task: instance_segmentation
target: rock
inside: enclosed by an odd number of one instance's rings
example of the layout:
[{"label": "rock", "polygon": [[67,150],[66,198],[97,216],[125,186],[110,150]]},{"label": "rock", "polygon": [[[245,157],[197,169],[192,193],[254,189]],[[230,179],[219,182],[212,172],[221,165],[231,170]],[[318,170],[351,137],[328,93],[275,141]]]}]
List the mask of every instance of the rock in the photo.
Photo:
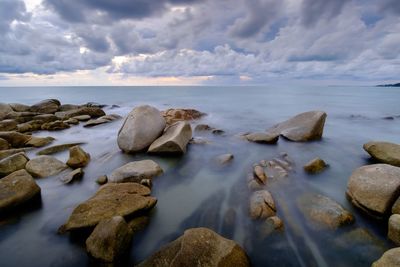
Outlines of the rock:
[{"label": "rock", "polygon": [[282,231],[284,227],[283,221],[277,216],[273,216],[268,218],[261,224],[260,231],[261,238],[264,239],[268,237],[268,236],[277,231]]},{"label": "rock", "polygon": [[246,267],[250,266],[249,260],[244,250],[232,240],[226,239],[214,232],[206,228],[191,228],[193,229],[186,230],[182,236],[168,244],[137,266],[140,267],[162,267],[167,266],[171,267],[186,266],[208,266],[229,267],[233,266],[238,267]]},{"label": "rock", "polygon": [[1,132],[0,133],[0,138],[1,138],[7,141],[11,146],[15,148],[24,147],[27,142],[32,138],[32,136],[23,134],[14,131],[10,131],[4,132],[5,131]]},{"label": "rock", "polygon": [[212,134],[217,135],[221,135],[225,133],[225,131],[221,129],[214,129],[210,132],[212,132]]},{"label": "rock", "polygon": [[260,132],[258,133],[254,133],[246,134],[245,137],[248,141],[259,143],[274,144],[278,141],[279,137],[279,134],[277,134]]},{"label": "rock", "polygon": [[64,163],[53,157],[45,155],[31,159],[26,165],[26,169],[29,173],[35,177],[39,177],[41,178],[56,175],[68,168],[68,166],[64,164]]},{"label": "rock", "polygon": [[28,112],[30,108],[30,106],[22,104],[16,103],[10,103],[9,105],[12,109],[13,111],[18,112]]},{"label": "rock", "polygon": [[400,195],[400,168],[385,164],[375,164],[373,165],[363,166],[354,171],[349,180],[346,193],[348,197],[354,205],[373,216],[380,217],[389,212],[394,202]]},{"label": "rock", "polygon": [[325,196],[317,194],[307,194],[302,196],[301,196],[298,202],[298,206],[306,218],[318,228],[323,229],[330,229],[334,230],[344,225],[350,224],[354,222],[354,218],[352,214],[346,210],[339,204],[333,200]]},{"label": "rock", "polygon": [[107,184],[102,186],[93,197],[78,205],[74,210],[66,223],[60,227],[59,232],[64,233],[62,232],[83,228],[92,227],[96,225],[101,221],[105,219],[109,219],[115,216],[120,216],[125,217],[140,212],[149,210],[155,206],[157,201],[156,198],[150,196],[150,189],[137,183],[126,183],[122,184]]},{"label": "rock", "polygon": [[215,128],[213,128],[206,124],[200,124],[196,125],[196,126],[194,130],[195,132],[206,131],[210,131],[214,129]]},{"label": "rock", "polygon": [[20,152],[20,153],[15,154],[1,160],[0,161],[0,177],[8,175],[18,170],[24,169],[29,159],[25,154],[24,152]]},{"label": "rock", "polygon": [[70,118],[66,120],[63,122],[69,125],[78,125],[79,123],[80,122],[76,119],[74,118]]},{"label": "rock", "polygon": [[42,147],[47,145],[51,143],[55,140],[53,137],[37,137],[31,136],[29,140],[24,144],[29,147],[29,146],[36,147]]},{"label": "rock", "polygon": [[398,246],[400,246],[400,214],[394,214],[390,216],[388,224],[388,238],[392,241]]},{"label": "rock", "polygon": [[149,153],[162,154],[182,154],[186,153],[186,149],[187,145],[192,137],[192,132],[190,124],[186,122],[179,121],[167,127],[164,132],[162,136],[155,140],[150,146],[148,150]]},{"label": "rock", "polygon": [[15,120],[11,119],[6,119],[8,120],[4,120],[0,121],[0,131],[12,131],[16,129],[17,129],[17,124],[18,124]]},{"label": "rock", "polygon": [[258,179],[262,184],[266,184],[267,178],[263,167],[257,164],[256,163],[253,167],[253,169],[254,177]]},{"label": "rock", "polygon": [[274,200],[271,194],[266,190],[259,190],[261,191],[257,191],[253,192],[250,198],[250,216],[253,220],[260,219],[266,219],[275,215],[276,213],[276,209]]},{"label": "rock", "polygon": [[33,120],[37,120],[42,122],[43,123],[51,122],[59,120],[58,119],[58,117],[53,114],[39,114],[41,115],[37,115],[33,117]]},{"label": "rock", "polygon": [[212,143],[208,140],[200,137],[193,137],[189,142],[190,144],[201,145],[211,144]]},{"label": "rock", "polygon": [[42,124],[41,129],[43,130],[54,131],[63,130],[69,128],[71,126],[63,121],[59,120],[58,121],[50,122]]},{"label": "rock", "polygon": [[3,120],[9,113],[13,112],[13,110],[10,105],[4,103],[0,103],[0,120]]},{"label": "rock", "polygon": [[80,142],[76,142],[78,143],[69,143],[52,146],[44,149],[36,153],[38,155],[49,155],[64,151],[72,147],[81,145],[86,143]]},{"label": "rock", "polygon": [[67,162],[67,165],[72,168],[77,168],[84,167],[89,163],[90,159],[90,155],[83,150],[80,146],[74,146],[69,149],[69,158]]},{"label": "rock", "polygon": [[89,107],[104,108],[108,106],[106,104],[102,104],[95,102],[86,102],[88,103],[81,105],[84,107]]},{"label": "rock", "polygon": [[0,150],[6,150],[10,148],[10,145],[9,144],[5,139],[1,138],[0,139]]},{"label": "rock", "polygon": [[96,119],[90,120],[82,127],[91,127],[106,123],[114,121],[122,118],[122,117],[116,114],[110,114],[98,118]]},{"label": "rock", "polygon": [[78,115],[80,116],[76,116],[72,118],[75,119],[79,121],[87,121],[91,119],[91,116],[87,115]]},{"label": "rock", "polygon": [[385,252],[379,260],[375,261],[372,265],[372,267],[396,267],[400,266],[400,247],[396,248],[394,248],[389,250]]},{"label": "rock", "polygon": [[136,161],[128,163],[116,169],[112,173],[108,178],[108,182],[115,183],[129,182],[140,183],[141,180],[146,179],[151,179],[163,173],[162,168],[155,162],[151,160],[142,160],[140,161]]},{"label": "rock", "polygon": [[21,123],[17,125],[17,129],[16,130],[21,133],[29,132],[33,132],[41,129],[41,122],[39,121],[28,121],[30,122]]},{"label": "rock", "polygon": [[34,117],[41,114],[42,113],[32,112],[10,112],[12,113],[8,113],[5,118],[8,119],[12,119],[16,121],[18,123],[22,123],[27,122],[33,120]]},{"label": "rock", "polygon": [[398,199],[397,197],[397,199],[394,203],[392,207],[392,213],[395,214],[400,214],[400,195]]},{"label": "rock", "polygon": [[58,110],[61,112],[73,110],[79,109],[80,107],[79,105],[69,104],[64,104],[60,106]]},{"label": "rock", "polygon": [[234,159],[234,156],[235,155],[227,153],[229,154],[223,154],[216,157],[216,159],[217,163],[221,165],[225,165],[229,163]]},{"label": "rock", "polygon": [[114,262],[128,247],[131,241],[132,237],[132,232],[128,225],[122,216],[116,216],[109,219],[102,220],[95,228],[91,234],[86,241],[86,248],[89,254],[93,257],[99,260],[106,262]]},{"label": "rock", "polygon": [[364,144],[364,146],[363,147],[365,151],[369,153],[372,157],[380,162],[400,167],[400,145],[392,143],[386,142],[371,142]]},{"label": "rock", "polygon": [[49,114],[57,112],[57,111],[61,104],[60,101],[59,101],[55,99],[46,99],[35,104],[30,107],[30,111],[33,112]]},{"label": "rock", "polygon": [[100,108],[96,107],[80,107],[80,108],[72,110],[61,112],[56,112],[55,115],[61,119],[63,119],[76,118],[77,116],[88,115],[92,118],[100,117],[106,115],[104,111]]},{"label": "rock", "polygon": [[0,151],[0,160],[1,160],[15,154],[22,152],[25,152],[29,149],[27,148],[22,148],[18,149],[9,149]]},{"label": "rock", "polygon": [[133,233],[134,234],[141,231],[145,229],[145,228],[148,224],[150,220],[151,219],[147,216],[139,216],[141,217],[137,217],[128,222],[128,224]]},{"label": "rock", "polygon": [[134,108],[128,115],[120,130],[119,130],[117,142],[120,149],[127,153],[130,153],[142,151],[149,147],[162,133],[164,129],[166,124],[164,119],[156,108],[146,105]]},{"label": "rock", "polygon": [[321,111],[310,111],[308,112],[302,113],[286,121],[276,125],[267,131],[272,134],[279,134],[292,141],[301,142],[317,140],[322,138],[323,130],[327,114]]},{"label": "rock", "polygon": [[105,175],[101,175],[103,176],[98,177],[96,181],[99,185],[102,185],[107,183],[108,179],[109,178]]},{"label": "rock", "polygon": [[27,170],[18,170],[5,177],[0,180],[0,213],[11,209],[22,204],[27,202],[40,193],[40,188],[30,174],[25,171]]},{"label": "rock", "polygon": [[303,167],[306,172],[313,174],[318,173],[322,171],[326,168],[327,164],[321,159],[317,157],[310,161]]},{"label": "rock", "polygon": [[194,109],[169,109],[167,110],[162,112],[162,115],[165,119],[168,125],[174,124],[175,122],[182,121],[188,121],[198,119],[207,114],[201,112]]},{"label": "rock", "polygon": [[61,181],[66,184],[71,182],[75,180],[81,179],[83,177],[84,173],[85,172],[81,169],[83,168],[77,168],[65,176],[61,178]]}]

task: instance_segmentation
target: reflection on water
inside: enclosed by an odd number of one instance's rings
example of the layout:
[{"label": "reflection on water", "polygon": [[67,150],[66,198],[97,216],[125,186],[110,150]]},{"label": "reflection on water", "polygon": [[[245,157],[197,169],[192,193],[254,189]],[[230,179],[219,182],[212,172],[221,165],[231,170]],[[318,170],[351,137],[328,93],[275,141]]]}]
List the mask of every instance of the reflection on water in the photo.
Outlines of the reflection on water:
[{"label": "reflection on water", "polygon": [[[236,87],[230,88],[206,87],[114,88],[97,88],[0,88],[0,94],[3,102],[20,102],[29,104],[44,98],[58,98],[64,103],[81,103],[91,101],[109,104],[119,104],[120,108],[106,109],[107,113],[125,115],[136,105],[145,103],[154,105],[160,109],[171,107],[192,107],[209,114],[199,121],[226,131],[221,137],[205,133],[195,135],[209,140],[210,144],[191,144],[186,155],[179,158],[164,158],[142,154],[126,155],[120,152],[116,143],[117,132],[122,122],[118,121],[88,129],[79,126],[60,132],[39,132],[41,136],[50,135],[57,139],[56,144],[75,142],[87,142],[82,147],[91,154],[92,161],[85,169],[85,178],[70,185],[64,185],[56,176],[37,180],[42,190],[41,201],[17,213],[12,214],[0,220],[0,266],[79,266],[92,265],[79,238],[57,235],[57,228],[64,223],[75,206],[90,197],[97,189],[96,179],[130,161],[150,158],[158,162],[164,170],[164,174],[154,180],[152,194],[158,198],[158,204],[152,212],[149,226],[134,237],[132,248],[123,266],[131,266],[147,257],[161,246],[178,237],[186,228],[204,226],[235,240],[246,249],[254,266],[368,266],[392,245],[386,241],[386,223],[373,220],[359,213],[344,197],[348,178],[354,169],[369,162],[361,144],[371,140],[383,140],[400,143],[400,119],[386,120],[381,118],[400,114],[398,103],[400,92],[395,88],[290,88]],[[289,176],[270,185],[269,189],[275,200],[278,216],[284,221],[284,230],[265,237],[260,235],[258,222],[251,221],[248,215],[248,203],[249,193],[246,183],[246,176],[254,163],[273,158],[286,151],[296,164]],[[307,143],[295,143],[280,139],[277,145],[263,145],[250,143],[237,138],[237,134],[249,131],[262,131],[276,123],[300,112],[318,109],[328,113],[323,141]],[[353,213],[356,219],[355,223],[334,232],[317,230],[306,220],[298,208],[297,198],[310,192],[323,194],[333,199]],[[306,175],[301,167],[316,155],[322,158],[331,166],[325,171],[316,175]],[[222,168],[215,166],[213,159],[223,153],[232,153],[235,157],[232,163]],[[58,159],[66,161],[69,152],[56,153]],[[35,150],[27,154],[34,158]]]}]

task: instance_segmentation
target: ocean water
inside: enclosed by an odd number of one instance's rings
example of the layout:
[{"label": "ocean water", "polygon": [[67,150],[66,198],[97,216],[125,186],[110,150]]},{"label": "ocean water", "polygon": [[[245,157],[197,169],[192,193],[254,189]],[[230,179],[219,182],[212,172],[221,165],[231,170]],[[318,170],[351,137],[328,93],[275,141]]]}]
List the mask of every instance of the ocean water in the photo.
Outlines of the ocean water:
[{"label": "ocean water", "polygon": [[[94,194],[98,188],[96,181],[98,176],[111,173],[114,169],[130,161],[149,158],[158,162],[164,168],[164,174],[154,179],[152,194],[159,200],[151,215],[150,223],[146,229],[135,236],[130,250],[119,266],[132,266],[141,261],[183,233],[184,229],[204,226],[238,242],[248,253],[253,266],[367,266],[380,257],[383,252],[394,245],[386,240],[387,222],[372,219],[362,214],[349,203],[345,196],[348,179],[354,169],[372,162],[361,146],[372,139],[400,143],[400,118],[389,120],[383,117],[400,115],[400,90],[396,88],[356,87],[311,87],[260,86],[256,87],[64,87],[0,88],[0,102],[32,104],[45,98],[58,98],[62,103],[79,104],[94,102],[107,104],[106,113],[116,113],[124,116],[134,107],[141,104],[150,104],[161,110],[174,107],[195,108],[208,114],[192,124],[205,123],[224,130],[225,134],[218,136],[210,134],[193,134],[209,140],[210,144],[189,146],[187,154],[181,157],[159,157],[143,154],[127,155],[120,152],[116,143],[116,139],[122,120],[88,129],[78,126],[59,132],[39,132],[35,135],[56,137],[54,144],[70,142],[86,142],[83,148],[91,154],[92,161],[85,169],[84,179],[71,185],[63,185],[56,176],[36,180],[42,190],[41,202],[8,217],[0,219],[0,266],[97,266],[86,254],[84,247],[85,236],[59,235],[57,230],[67,219],[74,207]],[[284,151],[295,161],[295,170],[284,182],[269,189],[277,204],[277,214],[284,222],[284,231],[261,240],[257,233],[257,223],[250,220],[248,214],[248,191],[246,185],[246,176],[253,164],[261,160],[274,158]],[[265,145],[250,143],[238,138],[238,134],[250,131],[262,131],[301,112],[323,109],[328,114],[322,141],[306,143],[296,143],[280,139],[277,145]],[[329,196],[355,215],[355,223],[335,231],[315,229],[304,217],[298,207],[298,198],[309,193],[317,193]],[[330,165],[325,171],[317,175],[306,175],[301,167],[316,155],[322,158]],[[213,158],[224,153],[232,153],[235,157],[231,165],[224,168],[216,168]],[[228,210],[235,210],[236,217],[227,224],[226,215]],[[65,152],[55,156],[65,161],[69,155]],[[34,158],[35,150],[28,154]]]}]

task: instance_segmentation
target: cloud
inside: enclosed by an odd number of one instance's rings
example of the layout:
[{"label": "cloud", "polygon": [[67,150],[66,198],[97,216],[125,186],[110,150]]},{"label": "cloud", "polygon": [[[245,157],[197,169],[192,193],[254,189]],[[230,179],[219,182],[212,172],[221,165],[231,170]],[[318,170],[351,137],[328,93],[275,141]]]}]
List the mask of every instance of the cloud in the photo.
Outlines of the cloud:
[{"label": "cloud", "polygon": [[0,33],[4,33],[10,30],[10,24],[14,21],[25,21],[29,20],[30,16],[30,15],[26,10],[24,2],[19,0],[0,0]]},{"label": "cloud", "polygon": [[304,26],[309,27],[314,26],[320,19],[324,19],[329,20],[334,18],[339,15],[344,7],[347,3],[351,2],[351,0],[303,0],[301,7],[301,20]]}]

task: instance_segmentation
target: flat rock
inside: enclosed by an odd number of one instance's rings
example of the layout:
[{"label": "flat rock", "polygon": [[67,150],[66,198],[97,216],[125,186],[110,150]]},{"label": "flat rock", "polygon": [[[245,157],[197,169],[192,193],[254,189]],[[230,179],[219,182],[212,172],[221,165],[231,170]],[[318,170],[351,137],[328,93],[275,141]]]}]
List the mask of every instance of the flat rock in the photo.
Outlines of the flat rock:
[{"label": "flat rock", "polygon": [[115,183],[131,182],[138,183],[145,179],[151,179],[163,173],[162,168],[155,162],[151,160],[143,160],[139,161],[136,161],[128,163],[116,169],[112,173],[108,178],[108,182]]},{"label": "flat rock", "polygon": [[324,170],[327,166],[327,165],[323,159],[322,161],[322,159],[318,157],[313,159],[304,165],[304,170],[309,173],[312,174],[318,173]]},{"label": "flat rock", "polygon": [[81,169],[83,168],[77,168],[69,173],[63,177],[62,176],[61,181],[65,184],[67,184],[73,182],[75,180],[81,179],[83,177],[84,173],[85,172]]},{"label": "flat rock", "polygon": [[279,138],[279,134],[274,133],[260,132],[256,132],[258,133],[253,133],[247,134],[244,136],[247,140],[252,142],[270,144],[276,144]]},{"label": "flat rock", "polygon": [[106,115],[104,111],[101,108],[97,107],[79,107],[81,108],[66,111],[62,112],[56,112],[55,115],[60,118],[63,119],[68,119],[74,117],[76,118],[78,116],[87,115],[91,117],[92,118],[100,117]]},{"label": "flat rock", "polygon": [[56,175],[68,168],[68,166],[59,160],[51,156],[43,155],[44,156],[39,156],[28,161],[26,165],[26,169],[29,173],[35,177],[39,177],[41,178]]},{"label": "flat rock", "polygon": [[71,125],[77,125],[79,124],[79,120],[78,120],[74,118],[70,118],[64,121],[64,123]]},{"label": "flat rock", "polygon": [[0,153],[0,160],[1,160],[10,156],[21,152],[25,152],[29,150],[30,149],[32,148],[20,148],[18,149],[13,149],[1,150]]},{"label": "flat rock", "polygon": [[385,252],[379,260],[375,261],[372,265],[372,267],[399,267],[400,265],[400,247],[396,248],[394,248],[389,250]]},{"label": "flat rock", "polygon": [[90,156],[89,153],[85,152],[80,146],[74,146],[69,149],[69,158],[67,162],[67,165],[72,168],[77,168],[84,167],[88,164],[90,160]]},{"label": "flat rock", "polygon": [[187,145],[192,137],[192,130],[190,124],[187,122],[180,121],[173,124],[166,128],[162,136],[155,140],[150,146],[148,150],[149,153],[162,154],[182,154],[186,153],[186,149]]},{"label": "flat rock", "polygon": [[17,124],[18,124],[15,120],[11,119],[6,119],[8,120],[4,120],[0,121],[0,131],[12,131],[17,129]]},{"label": "flat rock", "polygon": [[1,179],[0,180],[0,212],[4,212],[22,204],[25,203],[40,193],[40,188],[30,174],[24,170],[19,170]]},{"label": "flat rock", "polygon": [[266,190],[261,190],[253,192],[250,198],[250,217],[255,220],[256,219],[266,219],[275,215],[276,213],[276,209],[274,200],[271,194]]},{"label": "flat rock", "polygon": [[163,117],[161,116],[160,111],[153,107],[146,105],[135,108],[129,113],[118,134],[117,142],[120,149],[127,153],[132,153],[142,151],[149,147],[158,137],[162,134],[165,127],[166,123]]},{"label": "flat rock", "polygon": [[57,112],[57,111],[61,104],[60,101],[59,101],[55,99],[47,99],[42,101],[41,101],[31,106],[30,109],[31,112],[43,113],[48,114]]},{"label": "flat rock", "polygon": [[1,160],[0,161],[0,177],[8,175],[18,170],[24,169],[29,159],[25,154],[24,152],[20,152],[18,153],[10,156]]},{"label": "flat rock", "polygon": [[400,168],[385,164],[374,164],[372,165],[364,166],[359,168],[354,171],[349,180],[346,194],[353,204],[371,215],[378,217],[390,212],[392,205],[399,196],[400,194]]},{"label": "flat rock", "polygon": [[82,142],[78,142],[76,143],[69,143],[57,145],[52,146],[39,151],[38,153],[37,151],[37,155],[49,155],[64,151],[72,147],[84,144],[86,144]]},{"label": "flat rock", "polygon": [[156,198],[150,196],[150,189],[137,183],[131,183],[115,184],[111,183],[103,186],[99,189],[95,195],[86,201],[78,205],[74,210],[66,223],[59,230],[60,233],[67,231],[83,228],[96,226],[101,221],[105,219],[109,219],[115,216],[121,216],[123,217],[131,215],[137,212],[146,211],[154,207],[157,201]]},{"label": "flat rock", "polygon": [[400,246],[400,214],[394,214],[390,216],[388,224],[388,238],[392,241],[398,246]]},{"label": "flat rock", "polygon": [[171,267],[186,266],[208,266],[229,267],[233,266],[238,267],[247,267],[251,265],[245,252],[238,244],[231,240],[226,239],[209,229],[205,228],[194,228],[192,229],[186,230],[182,236],[163,247],[160,250],[138,265],[138,267],[162,267],[167,266]]},{"label": "flat rock", "polygon": [[327,115],[324,111],[309,111],[295,116],[284,122],[278,124],[268,130],[269,133],[274,134],[279,134],[292,141],[301,142],[316,140],[321,139],[322,137],[325,122]]},{"label": "flat rock", "polygon": [[47,145],[51,143],[55,140],[53,137],[39,137],[31,136],[31,137],[25,144],[25,146],[32,147],[42,147]]},{"label": "flat rock", "polygon": [[363,145],[364,150],[370,154],[373,158],[380,162],[388,164],[395,166],[400,166],[400,145],[398,144],[391,143],[387,142],[370,142]]},{"label": "flat rock", "polygon": [[98,119],[93,119],[86,122],[83,127],[91,127],[114,121],[122,118],[122,117],[116,114],[111,114],[96,118]]}]

